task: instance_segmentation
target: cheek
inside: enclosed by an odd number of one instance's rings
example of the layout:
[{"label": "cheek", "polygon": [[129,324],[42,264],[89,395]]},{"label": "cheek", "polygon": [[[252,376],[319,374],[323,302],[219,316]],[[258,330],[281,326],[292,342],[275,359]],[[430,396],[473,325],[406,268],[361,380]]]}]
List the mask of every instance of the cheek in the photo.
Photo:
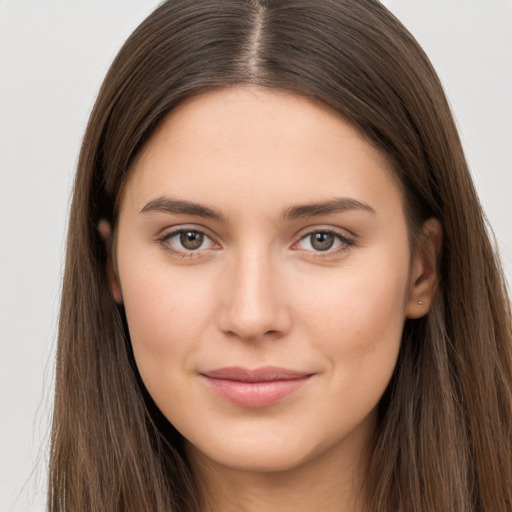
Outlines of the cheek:
[{"label": "cheek", "polygon": [[122,278],[124,304],[135,358],[141,375],[168,375],[178,365],[186,367],[188,354],[200,343],[201,335],[210,323],[210,305],[208,299],[211,295],[208,289],[208,281],[202,281],[202,287],[198,288],[197,283],[201,282],[197,274],[192,278],[187,274],[173,272],[166,266],[153,265],[151,269],[133,265],[138,270],[136,274],[125,273]]},{"label": "cheek", "polygon": [[405,317],[406,292],[408,279],[408,261],[401,252],[401,258],[395,259],[391,254],[386,258],[369,258],[336,270],[322,289],[314,286],[313,282],[303,283],[303,289],[311,292],[303,295],[296,318],[302,318],[303,328],[309,332],[309,338],[330,360],[330,365],[336,373],[336,378],[363,382],[363,387],[368,386],[372,380],[378,388],[386,385],[396,363]]},{"label": "cheek", "polygon": [[354,269],[343,269],[338,276],[332,275],[323,288],[311,286],[311,283],[303,283],[303,289],[309,292],[303,294],[302,307],[310,312],[305,316],[318,319],[317,324],[322,327],[345,331],[359,329],[364,332],[398,322],[402,324],[405,317],[406,284],[407,276],[404,272],[381,271],[378,267],[372,271],[365,267],[362,273]]}]

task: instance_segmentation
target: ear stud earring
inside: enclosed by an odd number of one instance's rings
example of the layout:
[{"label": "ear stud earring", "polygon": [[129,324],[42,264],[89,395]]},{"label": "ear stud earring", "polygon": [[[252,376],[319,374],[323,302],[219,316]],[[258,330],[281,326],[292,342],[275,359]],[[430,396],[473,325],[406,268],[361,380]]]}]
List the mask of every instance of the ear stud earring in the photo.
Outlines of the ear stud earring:
[{"label": "ear stud earring", "polygon": [[417,303],[417,304],[422,306],[425,304],[423,302],[418,300]]}]

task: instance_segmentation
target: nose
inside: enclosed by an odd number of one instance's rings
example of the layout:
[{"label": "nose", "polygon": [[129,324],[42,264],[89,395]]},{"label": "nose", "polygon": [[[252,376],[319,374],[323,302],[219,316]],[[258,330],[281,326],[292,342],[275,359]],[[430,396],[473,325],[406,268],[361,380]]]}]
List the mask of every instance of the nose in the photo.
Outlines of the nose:
[{"label": "nose", "polygon": [[238,256],[225,274],[222,286],[222,304],[219,319],[219,327],[225,334],[249,341],[255,341],[259,339],[278,338],[283,336],[289,331],[291,324],[291,318],[290,311],[278,278],[278,264],[268,255],[262,254],[256,251],[247,250],[244,254]]}]

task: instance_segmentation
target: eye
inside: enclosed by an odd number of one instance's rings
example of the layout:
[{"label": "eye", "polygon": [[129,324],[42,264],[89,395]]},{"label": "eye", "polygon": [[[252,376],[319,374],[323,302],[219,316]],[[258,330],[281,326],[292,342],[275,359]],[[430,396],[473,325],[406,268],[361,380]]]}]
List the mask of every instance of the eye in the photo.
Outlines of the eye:
[{"label": "eye", "polygon": [[166,234],[159,240],[165,247],[167,249],[175,253],[186,253],[197,252],[202,250],[215,248],[217,245],[211,238],[201,231],[193,229],[184,229],[182,228]]},{"label": "eye", "polygon": [[354,245],[354,241],[350,239],[346,236],[334,230],[315,230],[317,231],[310,232],[301,238],[297,244],[297,248],[301,250],[331,254],[340,251],[348,249],[350,246]]}]

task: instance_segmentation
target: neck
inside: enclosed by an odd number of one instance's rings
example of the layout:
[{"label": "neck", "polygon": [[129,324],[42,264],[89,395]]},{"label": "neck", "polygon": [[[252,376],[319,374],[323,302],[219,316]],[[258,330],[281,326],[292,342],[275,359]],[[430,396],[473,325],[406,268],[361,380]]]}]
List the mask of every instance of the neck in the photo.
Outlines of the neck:
[{"label": "neck", "polygon": [[[352,476],[345,479],[339,477],[336,481],[332,478],[318,479],[312,480],[294,472],[263,474],[244,474],[240,472],[233,473],[228,470],[224,473],[212,475],[206,482],[204,512],[309,512],[319,510],[323,512],[360,512],[362,508],[358,494],[360,487],[360,482]],[[319,467],[318,475],[324,474]]]}]

